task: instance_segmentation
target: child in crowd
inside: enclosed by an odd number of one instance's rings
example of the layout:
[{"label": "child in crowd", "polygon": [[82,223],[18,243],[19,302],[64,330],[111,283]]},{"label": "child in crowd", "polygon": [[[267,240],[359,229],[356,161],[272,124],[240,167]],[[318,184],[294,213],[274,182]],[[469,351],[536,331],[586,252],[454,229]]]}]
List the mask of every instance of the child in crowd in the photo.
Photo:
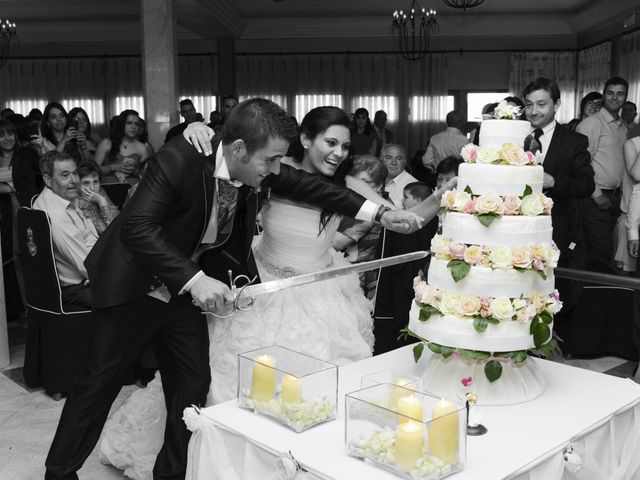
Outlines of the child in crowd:
[{"label": "child in crowd", "polygon": [[432,194],[432,190],[429,185],[423,182],[413,182],[406,185],[403,190],[403,207],[405,210],[411,208],[416,205],[420,203],[427,198]]},{"label": "child in crowd", "polygon": [[437,178],[436,183],[436,189],[439,189],[442,185],[458,175],[459,165],[464,161],[459,157],[453,156],[449,156],[442,160],[438,165],[436,169]]},{"label": "child in crowd", "polygon": [[80,180],[80,194],[78,197],[78,206],[83,211],[84,215],[92,221],[99,236],[103,233],[111,222],[118,215],[119,211],[103,189],[100,184],[99,167],[94,161],[84,161],[78,167],[78,172]]}]

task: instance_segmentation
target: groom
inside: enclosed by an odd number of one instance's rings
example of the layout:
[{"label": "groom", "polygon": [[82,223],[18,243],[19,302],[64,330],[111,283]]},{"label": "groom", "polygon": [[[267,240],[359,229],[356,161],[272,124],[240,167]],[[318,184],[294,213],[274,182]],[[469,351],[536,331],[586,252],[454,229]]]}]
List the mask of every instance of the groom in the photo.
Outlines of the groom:
[{"label": "groom", "polygon": [[100,238],[86,260],[94,301],[95,326],[87,366],[78,377],[64,407],[46,463],[46,479],[78,479],[76,474],[96,444],[112,403],[120,390],[124,378],[147,345],[152,341],[158,358],[167,409],[165,440],[154,467],[154,479],[181,479],[185,476],[187,447],[190,434],[181,420],[184,407],[204,404],[210,381],[207,323],[201,310],[214,310],[232,299],[228,286],[202,272],[192,257],[202,242],[220,246],[229,236],[235,210],[242,210],[241,200],[230,185],[269,188],[280,195],[307,202],[356,218],[380,221],[385,227],[405,231],[417,228],[417,217],[405,211],[389,211],[343,188],[279,163],[297,132],[295,122],[277,105],[265,99],[252,99],[237,106],[230,114],[223,131],[222,148],[214,158],[199,154],[182,136],[161,148],[149,162],[147,171],[133,198]]}]

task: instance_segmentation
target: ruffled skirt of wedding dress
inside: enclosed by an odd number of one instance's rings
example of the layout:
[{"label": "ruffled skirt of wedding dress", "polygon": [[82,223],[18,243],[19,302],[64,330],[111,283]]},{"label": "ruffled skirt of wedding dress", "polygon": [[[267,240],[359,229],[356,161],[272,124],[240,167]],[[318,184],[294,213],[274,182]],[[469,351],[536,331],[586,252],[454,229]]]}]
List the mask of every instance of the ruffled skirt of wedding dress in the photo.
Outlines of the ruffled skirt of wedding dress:
[{"label": "ruffled skirt of wedding dress", "polygon": [[[257,298],[254,308],[247,312],[240,312],[228,319],[220,319],[209,316],[210,356],[212,379],[207,404],[211,405],[235,398],[237,386],[237,354],[273,344],[278,344],[340,365],[371,356],[373,341],[373,328],[368,302],[360,289],[358,275],[352,274],[347,276],[285,290]],[[156,455],[162,446],[166,413],[159,373],[146,388],[134,392],[108,420],[99,443],[101,461],[124,471],[125,476],[138,480],[151,480]],[[336,263],[344,263],[344,259],[337,258]]]}]

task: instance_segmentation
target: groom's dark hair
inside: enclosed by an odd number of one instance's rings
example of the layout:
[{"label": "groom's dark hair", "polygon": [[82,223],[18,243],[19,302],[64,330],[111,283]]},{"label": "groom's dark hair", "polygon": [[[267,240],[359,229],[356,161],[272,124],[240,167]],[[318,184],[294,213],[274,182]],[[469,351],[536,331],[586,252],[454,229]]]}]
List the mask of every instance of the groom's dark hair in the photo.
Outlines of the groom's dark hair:
[{"label": "groom's dark hair", "polygon": [[223,145],[227,145],[239,139],[243,140],[249,154],[265,146],[270,138],[281,138],[290,142],[297,137],[297,123],[284,110],[272,101],[261,98],[253,98],[238,104],[230,113],[223,127],[222,140]]},{"label": "groom's dark hair", "polygon": [[531,93],[538,90],[544,90],[548,92],[553,102],[556,103],[560,98],[560,90],[558,85],[556,81],[552,79],[542,77],[538,77],[538,78],[532,81],[524,88],[523,93],[523,98],[526,98]]}]

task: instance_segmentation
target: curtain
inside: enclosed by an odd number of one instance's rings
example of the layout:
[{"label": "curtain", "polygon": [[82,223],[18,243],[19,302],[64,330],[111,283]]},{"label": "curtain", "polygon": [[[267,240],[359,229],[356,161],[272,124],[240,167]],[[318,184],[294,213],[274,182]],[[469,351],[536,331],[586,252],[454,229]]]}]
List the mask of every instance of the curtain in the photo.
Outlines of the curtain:
[{"label": "curtain", "polygon": [[[111,57],[107,58],[59,58],[12,60],[0,70],[0,105],[10,105],[17,100],[24,101],[25,106],[34,104],[33,100],[40,100],[39,109],[50,101],[61,101],[67,110],[79,104],[96,106],[86,111],[93,112],[92,124],[102,124],[125,108],[136,108],[144,117],[143,96],[143,81],[141,57]],[[203,55],[183,57],[179,56],[178,62],[180,85],[179,96],[214,96],[217,89],[217,62],[215,56]],[[28,109],[15,110],[26,116]]]},{"label": "curtain", "polygon": [[605,43],[580,51],[578,58],[578,71],[577,94],[578,103],[588,92],[595,91],[602,93],[605,82],[611,75],[611,60],[612,56],[611,47],[611,42],[605,42]]},{"label": "curtain", "polygon": [[[318,95],[334,95],[321,99],[342,108],[349,113],[364,105],[355,103],[366,97],[375,97],[397,106],[397,121],[389,121],[388,128],[395,132],[398,143],[406,147],[409,157],[417,149],[424,148],[427,140],[432,134],[444,128],[444,119],[446,115],[447,77],[446,58],[444,54],[432,54],[419,61],[412,62],[394,54],[348,54],[276,55],[249,54],[236,56],[236,76],[237,90],[241,97],[260,96],[282,100],[281,104],[301,121],[307,109],[296,108],[305,105],[313,105],[307,96]],[[424,106],[420,112],[410,111],[413,104]],[[369,111],[371,119],[375,112]]]},{"label": "curtain", "polygon": [[551,78],[558,83],[561,94],[561,105],[555,117],[561,123],[567,123],[575,116],[576,98],[576,54],[572,52],[519,52],[511,54],[511,62],[509,80],[509,90],[512,95],[522,98],[522,93],[527,84],[536,78],[541,77]]},{"label": "curtain", "polygon": [[628,100],[640,105],[640,31],[622,36],[620,58],[620,76],[629,82]]}]

